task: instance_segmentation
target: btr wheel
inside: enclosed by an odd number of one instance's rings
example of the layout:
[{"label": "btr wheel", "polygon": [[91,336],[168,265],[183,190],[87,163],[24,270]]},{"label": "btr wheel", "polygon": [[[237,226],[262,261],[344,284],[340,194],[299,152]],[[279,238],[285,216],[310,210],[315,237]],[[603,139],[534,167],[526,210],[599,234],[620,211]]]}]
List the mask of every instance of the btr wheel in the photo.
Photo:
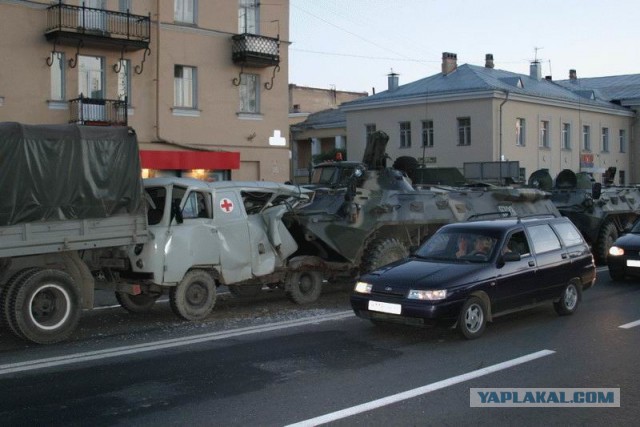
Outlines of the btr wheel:
[{"label": "btr wheel", "polygon": [[186,274],[181,282],[170,290],[170,303],[172,311],[178,316],[186,320],[199,320],[203,319],[209,315],[215,304],[216,300],[216,293],[215,282],[212,276],[207,272],[203,270],[191,270]]},{"label": "btr wheel", "polygon": [[385,265],[407,257],[410,253],[402,242],[395,238],[386,238],[375,240],[369,244],[362,263],[361,272],[362,274],[370,272]]},{"label": "btr wheel", "polygon": [[486,326],[486,317],[487,309],[484,301],[477,297],[470,297],[465,303],[459,315],[457,325],[460,332],[466,339],[475,339],[482,335]]},{"label": "btr wheel", "polygon": [[42,269],[27,274],[17,286],[9,297],[11,299],[9,314],[11,323],[23,338],[39,344],[49,344],[62,341],[68,338],[75,329],[79,321],[81,313],[81,300],[80,293],[71,276],[63,271],[50,269]]},{"label": "btr wheel", "polygon": [[609,250],[619,235],[618,230],[614,222],[610,220],[602,226],[599,233],[596,244],[596,250],[594,254],[598,262],[602,264],[606,263],[608,255]]},{"label": "btr wheel", "polygon": [[573,314],[576,310],[580,300],[581,300],[581,288],[573,283],[569,283],[565,288],[562,295],[558,301],[554,302],[554,308],[556,312],[560,315],[569,315]]},{"label": "btr wheel", "polygon": [[320,296],[322,288],[322,274],[318,271],[304,271],[300,272],[294,272],[287,276],[286,280],[285,289],[287,297],[292,301],[298,304],[306,304],[316,301]]},{"label": "btr wheel", "polygon": [[133,295],[123,292],[115,292],[116,299],[123,308],[129,312],[138,314],[145,313],[151,310],[160,295],[158,294],[144,294]]}]

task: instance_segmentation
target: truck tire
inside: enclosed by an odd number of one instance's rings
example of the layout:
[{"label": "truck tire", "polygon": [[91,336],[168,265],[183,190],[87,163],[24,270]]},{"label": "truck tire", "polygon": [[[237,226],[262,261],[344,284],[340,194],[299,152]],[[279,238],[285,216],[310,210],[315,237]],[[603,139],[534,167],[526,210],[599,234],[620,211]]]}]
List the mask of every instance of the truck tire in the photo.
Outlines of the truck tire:
[{"label": "truck tire", "polygon": [[402,242],[395,238],[384,238],[375,240],[369,244],[366,251],[361,264],[361,275],[373,271],[382,266],[404,258],[408,256],[409,252]]},{"label": "truck tire", "polygon": [[293,302],[301,305],[311,303],[318,299],[322,290],[322,274],[318,271],[296,271],[286,276],[285,291],[288,298]]},{"label": "truck tire", "polygon": [[262,290],[262,284],[257,284],[253,285],[227,285],[230,292],[234,297],[243,298],[247,298],[254,297],[260,294]]},{"label": "truck tire", "polygon": [[116,299],[121,306],[126,310],[132,313],[139,314],[146,313],[151,310],[160,295],[158,294],[144,294],[132,295],[125,292],[120,292],[116,291],[115,294]]},{"label": "truck tire", "polygon": [[70,275],[63,271],[51,269],[40,269],[30,273],[23,277],[20,283],[10,295],[10,306],[9,315],[11,323],[24,338],[32,342],[40,344],[50,344],[65,340],[73,333],[79,321],[81,314],[81,300],[80,291]]},{"label": "truck tire", "polygon": [[12,323],[10,314],[9,316],[11,299],[9,295],[13,294],[19,285],[26,276],[41,269],[38,267],[31,267],[29,268],[23,269],[14,274],[0,290],[0,321],[3,325],[17,336],[24,339],[24,338]]},{"label": "truck tire", "polygon": [[201,270],[192,270],[187,272],[181,282],[170,290],[170,305],[173,312],[182,319],[191,321],[204,319],[211,313],[216,301],[216,288],[214,279],[207,271]]},{"label": "truck tire", "polygon": [[614,222],[610,220],[605,223],[600,230],[598,236],[594,253],[597,261],[603,264],[607,262],[608,252],[610,248],[619,235],[617,228]]}]

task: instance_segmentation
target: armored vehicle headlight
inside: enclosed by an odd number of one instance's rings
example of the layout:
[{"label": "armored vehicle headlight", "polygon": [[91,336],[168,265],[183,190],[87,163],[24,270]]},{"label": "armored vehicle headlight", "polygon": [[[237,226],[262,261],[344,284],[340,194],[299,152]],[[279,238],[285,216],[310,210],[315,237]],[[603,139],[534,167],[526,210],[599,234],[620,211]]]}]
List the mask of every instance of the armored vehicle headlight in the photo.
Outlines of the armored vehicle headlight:
[{"label": "armored vehicle headlight", "polygon": [[354,291],[360,293],[366,294],[370,294],[372,289],[372,284],[364,282],[358,281],[355,286]]},{"label": "armored vehicle headlight", "polygon": [[408,294],[408,299],[425,300],[441,300],[446,298],[447,294],[447,290],[415,290],[411,289]]},{"label": "armored vehicle headlight", "polygon": [[621,248],[616,246],[612,246],[609,250],[609,255],[614,256],[620,256],[624,255],[624,250]]}]

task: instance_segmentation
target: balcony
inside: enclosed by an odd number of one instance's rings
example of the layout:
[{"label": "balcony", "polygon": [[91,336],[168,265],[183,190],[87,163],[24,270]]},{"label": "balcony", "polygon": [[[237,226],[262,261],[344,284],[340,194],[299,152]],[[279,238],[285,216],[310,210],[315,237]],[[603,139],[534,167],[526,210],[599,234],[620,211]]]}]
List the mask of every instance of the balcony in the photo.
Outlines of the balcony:
[{"label": "balcony", "polygon": [[272,66],[278,66],[280,61],[279,54],[279,39],[252,34],[246,33],[232,36],[232,59],[235,64],[244,67],[255,67],[260,68]]},{"label": "balcony", "polygon": [[116,48],[124,50],[136,50],[147,49],[150,41],[150,16],[133,15],[127,12],[118,12],[65,4],[60,3],[47,7],[47,23],[45,35],[48,41],[68,45],[107,48]]},{"label": "balcony", "polygon": [[87,98],[81,95],[80,98],[69,100],[70,119],[69,123],[94,126],[128,126],[128,121],[127,100],[115,100]]}]

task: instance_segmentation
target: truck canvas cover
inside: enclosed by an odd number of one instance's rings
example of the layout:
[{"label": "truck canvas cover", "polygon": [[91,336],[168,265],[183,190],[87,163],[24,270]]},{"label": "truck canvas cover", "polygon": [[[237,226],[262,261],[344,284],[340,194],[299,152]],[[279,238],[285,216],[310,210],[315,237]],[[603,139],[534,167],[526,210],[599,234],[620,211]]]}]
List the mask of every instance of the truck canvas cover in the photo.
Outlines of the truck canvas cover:
[{"label": "truck canvas cover", "polygon": [[140,161],[137,142],[135,134],[126,128],[112,127],[98,127],[75,125],[27,125],[11,122],[0,123],[0,227],[27,222],[79,219],[105,218],[122,213],[132,214],[144,213],[143,190],[140,174]]}]

